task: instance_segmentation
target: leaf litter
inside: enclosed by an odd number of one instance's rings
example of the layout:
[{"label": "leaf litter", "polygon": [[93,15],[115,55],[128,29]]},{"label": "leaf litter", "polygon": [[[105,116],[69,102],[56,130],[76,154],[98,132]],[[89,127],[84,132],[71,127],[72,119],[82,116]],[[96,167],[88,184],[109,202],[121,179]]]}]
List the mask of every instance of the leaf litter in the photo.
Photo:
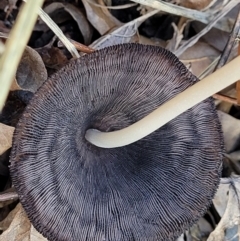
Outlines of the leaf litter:
[{"label": "leaf litter", "polygon": [[[240,1],[223,0],[219,1],[213,0],[185,0],[159,1],[156,6],[156,1],[148,0],[134,0],[134,2],[123,0],[104,1],[100,0],[72,0],[68,1],[62,0],[56,1],[46,0],[43,9],[56,24],[56,28],[54,32],[51,23],[45,18],[37,21],[25,52],[20,63],[7,100],[0,116],[0,167],[6,168],[9,164],[9,158],[6,154],[11,147],[12,137],[16,124],[24,109],[36,91],[49,76],[73,58],[78,57],[77,49],[80,56],[86,53],[112,45],[133,42],[146,43],[167,48],[176,54],[180,59],[195,75],[200,76],[204,73],[211,73],[217,65],[220,60],[225,47],[231,47],[231,51],[225,57],[230,60],[239,54],[239,42],[232,30],[236,24],[240,24],[238,18]],[[226,156],[224,162],[221,182],[218,191],[213,200],[213,205],[199,222],[180,236],[177,241],[192,240],[206,240],[210,241],[233,240],[239,240],[239,221],[240,211],[239,202],[240,188],[239,184],[240,166],[240,108],[237,102],[225,101],[219,98],[214,101],[219,111],[219,117],[222,124],[225,142]],[[0,171],[0,204],[0,214],[5,204],[10,207],[8,215],[0,216],[0,241],[10,240],[46,240],[32,226],[20,204],[11,201],[14,196],[14,190],[8,197],[5,193],[9,187],[10,175]],[[5,43],[18,14],[22,1],[0,1],[0,35],[1,43]],[[234,85],[219,93],[236,100],[238,91]],[[3,203],[6,198],[10,203]],[[228,41],[232,36],[233,42]]]}]

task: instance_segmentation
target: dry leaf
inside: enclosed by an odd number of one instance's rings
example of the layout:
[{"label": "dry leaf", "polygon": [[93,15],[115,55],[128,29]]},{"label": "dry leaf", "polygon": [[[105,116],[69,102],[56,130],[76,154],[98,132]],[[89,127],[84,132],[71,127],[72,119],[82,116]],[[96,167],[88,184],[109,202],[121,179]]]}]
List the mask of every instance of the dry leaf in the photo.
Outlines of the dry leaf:
[{"label": "dry leaf", "polygon": [[158,12],[160,11],[156,10],[155,10],[150,12],[145,15],[133,20],[114,30],[108,34],[97,40],[89,46],[94,49],[100,49],[109,46],[126,43],[132,42],[132,40],[135,36],[137,32],[137,30],[140,24],[144,21]]},{"label": "dry leaf", "polygon": [[187,236],[187,240],[197,241],[200,240],[206,240],[206,239],[213,230],[213,229],[209,222],[204,218],[200,218],[197,223],[192,226],[189,231],[186,235]]},{"label": "dry leaf", "polygon": [[233,152],[238,146],[239,148],[240,134],[240,120],[237,119],[223,112],[219,111],[218,110],[218,115],[222,125],[223,135],[224,135],[225,149],[227,153]]},{"label": "dry leaf", "polygon": [[31,92],[35,93],[38,88],[45,82],[48,76],[47,71],[42,60],[41,56],[33,49],[27,46],[25,50],[20,63],[17,70],[15,82],[11,85],[11,90],[19,90],[19,89],[31,91]]},{"label": "dry leaf", "polygon": [[213,0],[179,0],[176,2],[182,6],[186,7],[187,8],[199,10],[206,8],[209,4],[210,5]]},{"label": "dry leaf", "polygon": [[224,184],[220,184],[222,185],[219,185],[218,190],[213,200],[213,203],[215,208],[220,216],[221,217],[222,217],[226,209],[228,200],[229,185]]},{"label": "dry leaf", "polygon": [[191,67],[191,71],[194,75],[199,76],[220,54],[221,53],[211,46],[203,42],[197,42],[197,43],[185,51],[180,57],[181,62],[182,62],[186,65],[190,65]]},{"label": "dry leaf", "polygon": [[178,238],[177,237],[176,241],[184,241],[184,234],[183,234]]},{"label": "dry leaf", "polygon": [[[19,210],[18,206],[16,207],[14,207],[16,208],[12,210],[4,220],[0,222],[0,230],[3,231],[7,230],[12,222],[15,216]],[[1,238],[1,234],[0,236]]]},{"label": "dry leaf", "polygon": [[94,1],[92,0],[82,0],[83,3],[87,14],[87,17],[89,21],[94,27],[94,28],[98,30],[98,31],[101,35],[105,34],[110,30],[113,28],[121,25],[121,22],[111,15],[109,11],[106,9],[104,9],[89,2],[90,1],[94,3]]},{"label": "dry leaf", "polygon": [[28,219],[25,213],[25,212],[20,204],[18,204],[15,209],[17,209],[15,216],[11,224],[7,230],[1,235],[0,236],[0,241],[12,240],[17,241],[29,241],[29,231],[31,227],[31,224]]},{"label": "dry leaf", "polygon": [[55,2],[44,8],[44,10],[45,12],[50,15],[55,11],[62,8],[71,15],[73,19],[77,22],[79,29],[83,36],[85,45],[89,45],[91,41],[93,32],[93,29],[87,20],[85,16],[82,11],[73,5],[71,4],[65,3]]},{"label": "dry leaf", "polygon": [[31,224],[24,210],[21,205],[22,204],[18,204],[12,212],[16,213],[11,224],[7,230],[0,235],[0,241],[8,241],[6,240],[13,241],[47,241],[47,239],[45,238],[34,229]]},{"label": "dry leaf", "polygon": [[174,30],[174,33],[172,39],[170,40],[169,41],[166,47],[166,49],[167,49],[172,52],[176,51],[180,44],[183,38],[183,33],[185,26],[185,24],[182,25],[180,29],[177,27],[175,23],[172,23],[172,26]]},{"label": "dry leaf", "polygon": [[159,46],[165,48],[167,43],[164,40],[155,38],[148,38],[144,36],[140,35],[139,36],[139,43],[142,44],[148,45]]},{"label": "dry leaf", "polygon": [[[215,28],[212,28],[212,29],[202,36],[202,39],[210,45],[217,49],[217,50],[222,51],[226,45],[227,41],[229,37],[229,33],[222,31],[219,30]],[[202,31],[204,27],[206,27],[205,25],[199,22],[194,22],[193,21],[192,26],[196,32],[198,32]]]},{"label": "dry leaf", "polygon": [[[228,184],[221,184],[213,200],[214,205],[220,216],[222,217],[219,223],[216,228],[210,235],[207,241],[217,241],[232,240],[235,235],[237,237],[238,232],[239,232],[237,227],[239,226],[240,222],[239,196],[240,192],[240,188],[239,177],[231,180],[235,183],[234,184],[235,188],[234,188]],[[232,233],[230,229],[234,228],[233,232]],[[239,240],[238,238],[233,240]]]},{"label": "dry leaf", "polygon": [[28,241],[49,241],[41,235],[33,226],[34,225],[31,225],[30,236],[30,240]]},{"label": "dry leaf", "polygon": [[2,154],[12,146],[12,139],[13,133],[15,128],[10,126],[8,126],[4,124],[0,123],[0,155]]},{"label": "dry leaf", "polygon": [[51,46],[47,45],[47,46],[40,48],[36,49],[42,58],[45,65],[50,68],[57,69],[57,70],[59,69],[67,63],[68,61],[67,57],[66,57],[60,49],[53,46]]}]

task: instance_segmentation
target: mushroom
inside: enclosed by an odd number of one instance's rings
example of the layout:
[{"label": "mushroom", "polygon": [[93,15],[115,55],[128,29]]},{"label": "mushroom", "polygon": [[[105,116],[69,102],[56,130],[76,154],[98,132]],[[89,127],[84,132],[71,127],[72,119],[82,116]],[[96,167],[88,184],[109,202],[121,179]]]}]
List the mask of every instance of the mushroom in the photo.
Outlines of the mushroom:
[{"label": "mushroom", "polygon": [[10,171],[13,183],[19,195],[20,200],[28,216],[35,228],[51,241],[134,241],[162,241],[173,240],[203,215],[210,204],[219,183],[223,153],[223,140],[220,123],[211,97],[191,108],[143,139],[123,147],[107,149],[95,146],[86,140],[85,134],[88,129],[95,129],[105,132],[120,130],[140,120],[161,105],[198,81],[173,54],[163,48],[133,44],[125,44],[106,48],[85,56],[72,62],[51,77],[38,91],[27,107],[15,130],[12,150]]}]

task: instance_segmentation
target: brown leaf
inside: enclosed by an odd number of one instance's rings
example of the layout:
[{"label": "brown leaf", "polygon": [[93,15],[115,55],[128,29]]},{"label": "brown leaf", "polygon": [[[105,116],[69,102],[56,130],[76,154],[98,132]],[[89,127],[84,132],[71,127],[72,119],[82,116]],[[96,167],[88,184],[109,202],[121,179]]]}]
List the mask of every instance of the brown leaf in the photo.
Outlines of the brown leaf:
[{"label": "brown leaf", "polygon": [[178,3],[182,6],[186,7],[187,8],[199,10],[206,8],[213,0],[178,0]]},{"label": "brown leaf", "polygon": [[66,3],[55,2],[49,5],[45,8],[44,9],[45,12],[50,15],[55,11],[62,8],[71,15],[73,19],[77,22],[79,29],[81,32],[84,39],[84,43],[87,45],[89,45],[90,44],[93,32],[93,29],[87,20],[86,17],[81,10],[74,6],[74,5]]},{"label": "brown leaf", "polygon": [[16,208],[12,210],[4,220],[0,222],[0,230],[3,231],[7,230],[12,222],[14,218],[19,210],[18,205]]},{"label": "brown leaf", "polygon": [[0,155],[2,154],[12,146],[12,139],[13,133],[15,128],[10,126],[8,126],[4,124],[0,123]]},{"label": "brown leaf", "polygon": [[141,23],[158,12],[158,10],[154,10],[150,12],[125,24],[115,29],[106,35],[96,41],[89,46],[93,48],[94,49],[100,49],[108,46],[125,43],[133,42],[133,40],[136,36],[137,34],[137,30]]},{"label": "brown leaf", "polygon": [[238,146],[239,146],[240,134],[240,120],[233,117],[223,112],[219,111],[218,110],[218,115],[222,125],[222,128],[224,137],[225,147],[226,152],[229,153],[235,151]]},{"label": "brown leaf", "polygon": [[220,55],[219,51],[207,44],[202,42],[197,42],[197,43],[185,51],[180,57],[181,61],[186,65],[190,65],[191,67],[191,71],[194,75],[199,76],[212,62],[215,58]]},{"label": "brown leaf", "polygon": [[48,45],[42,48],[38,48],[37,50],[40,55],[42,58],[45,65],[50,68],[55,69],[59,69],[67,63],[68,61],[67,57],[66,57],[60,49],[53,46],[50,46]]},{"label": "brown leaf", "polygon": [[[18,204],[14,210],[12,212],[16,213],[9,227],[1,236],[0,234],[0,241],[12,240],[17,241],[47,241],[47,239],[45,238],[34,229],[31,224],[26,214],[21,205],[22,204]],[[11,215],[11,214],[12,213],[8,214]]]},{"label": "brown leaf", "polygon": [[31,225],[30,236],[30,240],[28,241],[49,241],[41,235],[33,226],[34,225]]},{"label": "brown leaf", "polygon": [[[121,25],[121,21],[120,23],[116,18],[112,16],[108,10],[94,5],[94,2],[93,0],[82,0],[83,3],[87,14],[87,17],[89,21],[98,31],[101,35],[105,34],[110,30],[113,28]],[[88,2],[90,1],[93,2],[93,3]]]},{"label": "brown leaf", "polygon": [[16,213],[11,224],[7,230],[0,236],[0,241],[12,240],[17,241],[28,241],[29,239],[29,232],[31,225],[27,218],[27,217],[24,210],[22,208],[20,204],[18,204],[15,209],[18,211],[14,210]]},{"label": "brown leaf", "polygon": [[166,46],[166,41],[162,40],[163,39],[152,38],[148,38],[144,36],[140,35],[139,36],[139,43],[142,44],[148,45],[159,46],[163,48],[167,47]]},{"label": "brown leaf", "polygon": [[14,90],[14,88],[18,89],[27,90],[33,92],[33,93],[44,83],[48,76],[47,77],[47,72],[41,57],[35,50],[27,46],[22,57],[21,61],[17,70],[16,77],[16,83],[13,83],[11,90]]},{"label": "brown leaf", "polygon": [[210,224],[206,219],[202,218],[200,218],[197,223],[193,225],[190,229],[190,231],[186,234],[187,238],[186,240],[190,240],[194,241],[201,240],[205,240],[205,239],[213,230],[213,229]]},{"label": "brown leaf", "polygon": [[[239,197],[240,191],[239,176],[231,180],[232,184],[230,185],[226,183],[220,184],[219,188],[213,200],[213,204],[221,217],[221,219],[214,231],[210,235],[207,241],[212,241],[231,240],[240,240],[236,237],[239,235],[240,214],[239,205]],[[234,235],[236,238],[233,239]],[[234,189],[233,187],[234,184]]]},{"label": "brown leaf", "polygon": [[[223,50],[226,45],[227,41],[229,37],[229,33],[223,31],[217,30],[219,29],[212,28],[211,30],[207,32],[203,37],[202,35],[202,39],[210,45],[219,50],[219,51],[223,51]],[[195,21],[195,22],[192,23],[192,26],[196,32],[200,32],[205,26],[204,24]]]}]

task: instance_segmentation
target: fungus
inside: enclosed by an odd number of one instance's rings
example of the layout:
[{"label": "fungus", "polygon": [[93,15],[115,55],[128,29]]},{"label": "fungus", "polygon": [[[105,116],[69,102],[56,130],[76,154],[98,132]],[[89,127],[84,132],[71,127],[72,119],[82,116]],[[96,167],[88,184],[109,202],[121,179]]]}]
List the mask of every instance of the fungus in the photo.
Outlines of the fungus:
[{"label": "fungus", "polygon": [[103,49],[71,62],[48,80],[38,91],[27,107],[17,126],[14,136],[10,169],[13,182],[26,213],[36,229],[51,241],[74,241],[78,240],[105,241],[163,241],[172,240],[201,217],[210,204],[219,182],[223,152],[223,141],[220,124],[212,99],[207,99],[191,108],[141,140],[123,147],[107,149],[95,146],[85,139],[85,134],[88,129],[95,129],[105,132],[120,130],[140,120],[161,105],[198,81],[173,54],[163,48],[133,44],[124,44]]}]

